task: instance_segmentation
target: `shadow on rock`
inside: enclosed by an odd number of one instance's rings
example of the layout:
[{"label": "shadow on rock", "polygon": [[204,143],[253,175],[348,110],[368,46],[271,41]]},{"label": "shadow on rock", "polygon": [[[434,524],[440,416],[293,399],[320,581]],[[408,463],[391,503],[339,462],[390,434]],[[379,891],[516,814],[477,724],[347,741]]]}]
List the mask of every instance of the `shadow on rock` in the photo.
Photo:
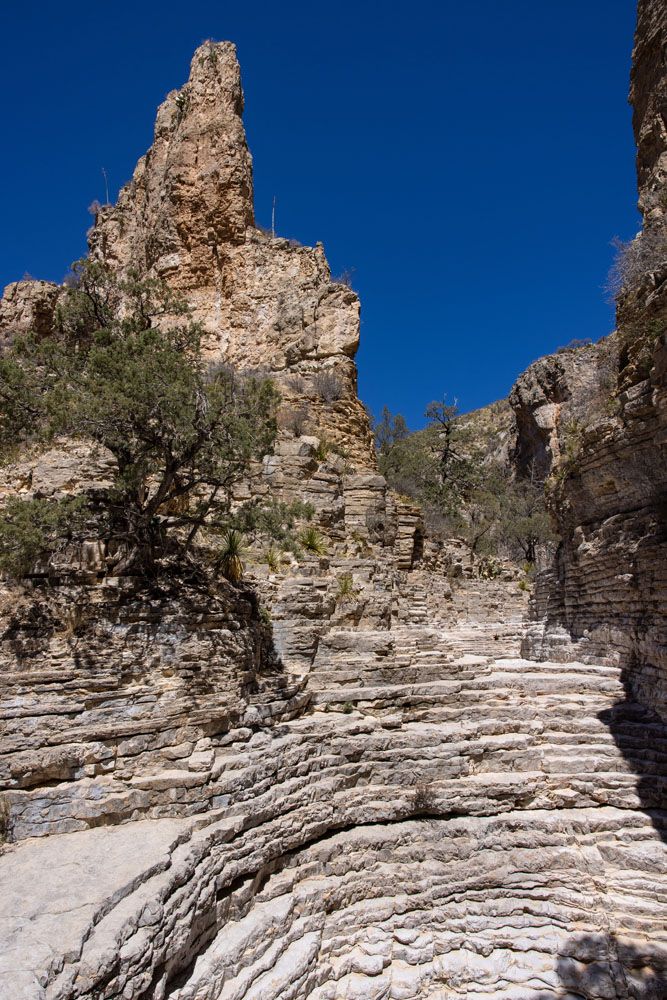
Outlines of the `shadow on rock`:
[{"label": "shadow on rock", "polygon": [[569,939],[557,961],[556,969],[560,987],[558,992],[541,992],[535,996],[536,1000],[594,1000],[665,1000],[667,996],[667,953],[647,943],[620,939],[614,933],[577,935]]},{"label": "shadow on rock", "polygon": [[625,700],[616,703],[612,708],[599,713],[600,720],[608,727],[619,750],[636,778],[636,790],[640,800],[640,807],[649,817],[662,839],[667,841],[667,725],[655,712],[635,700],[632,695],[628,678],[624,677]]}]

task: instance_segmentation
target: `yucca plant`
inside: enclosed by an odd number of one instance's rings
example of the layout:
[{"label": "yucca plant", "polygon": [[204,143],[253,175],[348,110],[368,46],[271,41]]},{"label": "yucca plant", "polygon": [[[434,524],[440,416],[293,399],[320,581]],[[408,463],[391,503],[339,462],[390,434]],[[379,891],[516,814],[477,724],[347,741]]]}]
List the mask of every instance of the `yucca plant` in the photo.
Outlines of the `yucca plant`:
[{"label": "yucca plant", "polygon": [[229,529],[222,537],[222,545],[218,561],[221,572],[231,583],[237,583],[243,578],[244,566],[241,556],[245,548],[244,536],[237,529]]},{"label": "yucca plant", "polygon": [[352,597],[355,593],[354,584],[352,574],[348,573],[343,573],[338,579],[337,596],[337,600],[344,601]]},{"label": "yucca plant", "polygon": [[325,462],[331,450],[331,446],[326,438],[322,437],[319,441],[314,453],[314,456],[318,462]]},{"label": "yucca plant", "polygon": [[315,527],[309,525],[304,528],[299,536],[299,542],[306,551],[319,555],[323,555],[326,551],[326,546],[324,538]]},{"label": "yucca plant", "polygon": [[281,560],[281,555],[278,549],[274,546],[270,546],[263,555],[268,568],[272,572],[279,572]]}]

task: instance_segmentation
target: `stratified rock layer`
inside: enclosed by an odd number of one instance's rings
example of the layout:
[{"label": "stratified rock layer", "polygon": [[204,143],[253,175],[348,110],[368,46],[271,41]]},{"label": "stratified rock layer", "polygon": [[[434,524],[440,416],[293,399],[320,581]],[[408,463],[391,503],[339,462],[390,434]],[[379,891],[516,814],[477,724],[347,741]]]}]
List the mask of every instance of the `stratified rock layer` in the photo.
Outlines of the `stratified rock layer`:
[{"label": "stratified rock layer", "polygon": [[332,280],[322,246],[307,248],[254,227],[251,160],[242,123],[243,99],[235,47],[230,43],[206,43],[194,53],[189,81],[180,90],[170,93],[158,111],[153,146],[138,164],[131,182],[121,191],[117,205],[100,209],[90,237],[91,253],[118,269],[132,268],[164,278],[185,297],[207,334],[206,345],[212,358],[223,359],[237,368],[267,370],[276,378],[284,398],[284,412],[307,405],[311,427],[323,429],[332,440],[343,442],[357,465],[375,467],[367,416],[357,398],[354,358],[359,342],[359,298],[346,284]]},{"label": "stratified rock layer", "polygon": [[[141,738],[112,757],[106,774],[75,773],[70,781],[9,793],[16,841],[0,860],[0,870],[16,886],[32,884],[28,902],[20,890],[2,896],[3,977],[14,998],[246,998],[525,997],[662,997],[666,988],[667,853],[664,802],[667,731],[627,698],[618,667],[530,662],[513,657],[497,660],[476,653],[475,630],[465,622],[428,624],[403,620],[382,634],[333,627],[313,675],[311,699],[297,710],[274,689],[272,711],[262,712],[262,692],[248,694],[248,708],[239,727],[211,727],[209,740],[148,750]],[[492,643],[499,624],[489,619],[486,635]],[[461,657],[458,646],[463,635],[469,652]]]},{"label": "stratified rock layer", "polygon": [[563,540],[554,569],[537,586],[536,614],[540,620],[523,648],[527,654],[567,659],[573,656],[618,662],[627,668],[627,680],[636,696],[665,716],[667,711],[667,538],[665,513],[667,496],[667,258],[655,233],[664,233],[667,149],[665,49],[667,45],[667,9],[661,0],[640,0],[630,96],[633,102],[640,204],[647,239],[664,252],[645,257],[644,275],[635,275],[618,299],[618,331],[611,339],[594,347],[540,360],[519,380],[511,396],[520,430],[518,457],[524,466],[533,459],[545,472],[552,468],[553,503]]},{"label": "stratified rock layer", "polygon": [[[545,620],[526,637],[526,596],[509,572],[492,581],[472,580],[452,555],[449,577],[427,569],[419,510],[389,492],[374,467],[366,418],[354,393],[359,302],[345,285],[331,281],[323,253],[269,237],[253,227],[251,166],[241,123],[242,95],[233,46],[207,43],[195,54],[189,84],[168,97],[158,114],[154,143],[115,207],[99,211],[91,251],[116,266],[164,276],[187,297],[207,330],[210,356],[274,373],[289,408],[309,404],[310,434],[286,411],[276,446],[243,492],[311,502],[328,547],[278,571],[254,566],[255,593],[202,577],[141,581],[105,575],[105,546],[91,542],[63,557],[60,577],[40,578],[2,591],[0,817],[6,844],[0,857],[0,984],[8,1000],[419,1000],[575,1000],[663,1000],[667,993],[667,727],[651,706],[662,708],[660,608],[663,546],[648,486],[662,482],[657,457],[662,431],[664,364],[623,357],[621,410],[580,428],[618,350],[615,342],[539,362],[516,387],[512,400],[519,435],[513,458],[519,468],[565,469],[558,486],[565,540],[553,589],[537,597]],[[98,486],[110,472],[104,456],[65,441],[47,455],[27,455],[8,472],[2,490],[53,497]],[[660,4],[640,3],[634,92],[641,95],[639,154],[647,185],[661,184],[662,131],[651,131],[663,86],[647,68],[664,26]],[[21,283],[11,288],[0,313],[7,336],[47,319],[58,289]],[[494,413],[494,451],[510,450],[509,415],[502,405]],[[541,653],[541,663],[520,658],[522,644]],[[638,304],[661,315],[659,294]],[[488,415],[470,417],[479,431]]]}]

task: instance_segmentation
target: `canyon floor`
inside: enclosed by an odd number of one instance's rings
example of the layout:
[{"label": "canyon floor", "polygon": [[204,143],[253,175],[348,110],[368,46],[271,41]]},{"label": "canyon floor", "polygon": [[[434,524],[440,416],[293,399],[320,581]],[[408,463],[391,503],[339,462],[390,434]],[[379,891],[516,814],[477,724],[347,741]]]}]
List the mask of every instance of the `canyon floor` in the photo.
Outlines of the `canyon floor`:
[{"label": "canyon floor", "polygon": [[123,787],[94,778],[26,795],[33,813],[84,818],[90,828],[9,844],[0,858],[3,998],[168,997],[172,1000],[225,1000],[473,998],[661,998],[667,995],[667,813],[661,811],[667,770],[667,728],[627,696],[620,669],[609,665],[521,660],[523,600],[515,585],[468,582],[447,625],[427,598],[428,574],[412,574],[389,631],[333,629],[327,634],[327,657],[304,683],[268,682],[255,693],[250,708],[263,723],[240,726],[208,749],[199,748],[170,767],[136,775]]}]

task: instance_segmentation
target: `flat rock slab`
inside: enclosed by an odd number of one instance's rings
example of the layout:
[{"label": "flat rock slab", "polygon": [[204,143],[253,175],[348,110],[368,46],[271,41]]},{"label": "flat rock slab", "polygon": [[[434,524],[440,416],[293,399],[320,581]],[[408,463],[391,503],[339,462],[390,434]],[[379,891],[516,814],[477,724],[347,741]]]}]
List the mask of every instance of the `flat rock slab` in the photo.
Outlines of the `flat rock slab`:
[{"label": "flat rock slab", "polygon": [[122,899],[153,874],[169,866],[171,849],[191,830],[192,821],[180,819],[166,819],[158,821],[143,821],[116,827],[105,827],[53,837],[29,840],[7,850],[0,858],[0,994],[7,1000],[42,1000],[46,995],[44,986],[53,973],[80,956],[83,943],[93,926]]}]

